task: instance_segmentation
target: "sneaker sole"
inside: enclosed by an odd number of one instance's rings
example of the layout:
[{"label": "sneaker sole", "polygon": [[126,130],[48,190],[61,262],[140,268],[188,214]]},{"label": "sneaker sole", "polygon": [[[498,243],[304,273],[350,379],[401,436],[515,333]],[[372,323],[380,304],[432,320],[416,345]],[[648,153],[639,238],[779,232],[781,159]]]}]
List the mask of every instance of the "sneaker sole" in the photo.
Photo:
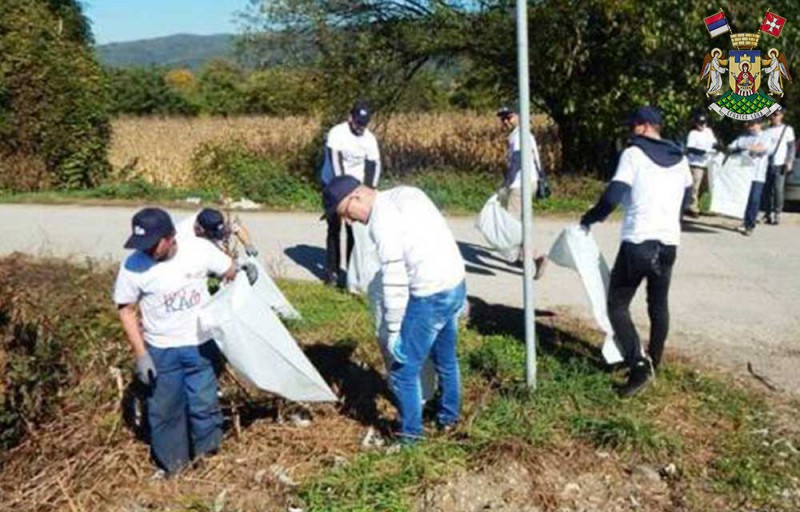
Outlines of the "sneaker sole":
[{"label": "sneaker sole", "polygon": [[623,398],[630,398],[639,395],[652,385],[654,380],[654,376],[650,376],[642,385],[627,392],[620,390],[619,395]]}]

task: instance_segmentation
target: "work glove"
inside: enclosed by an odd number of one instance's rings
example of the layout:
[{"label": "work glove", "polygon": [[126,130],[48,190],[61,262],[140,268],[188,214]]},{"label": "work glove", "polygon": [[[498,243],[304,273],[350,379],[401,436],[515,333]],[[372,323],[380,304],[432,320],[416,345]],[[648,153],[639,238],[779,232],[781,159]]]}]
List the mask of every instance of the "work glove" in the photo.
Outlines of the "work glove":
[{"label": "work glove", "polygon": [[401,344],[401,338],[399,332],[390,332],[388,336],[387,345],[388,350],[392,357],[395,362],[401,363],[405,363],[406,359],[404,355],[399,349],[399,345]]},{"label": "work glove", "polygon": [[249,244],[245,246],[245,253],[250,257],[257,257],[259,253],[259,252],[255,246],[251,244]]},{"label": "work glove", "polygon": [[137,357],[136,362],[136,368],[135,373],[140,382],[146,386],[152,386],[155,382],[157,375],[157,371],[153,361],[149,353],[145,352],[144,355]]},{"label": "work glove", "polygon": [[250,263],[244,263],[240,265],[239,270],[244,271],[247,277],[248,281],[251,286],[255,284],[258,278],[258,271],[254,264]]}]

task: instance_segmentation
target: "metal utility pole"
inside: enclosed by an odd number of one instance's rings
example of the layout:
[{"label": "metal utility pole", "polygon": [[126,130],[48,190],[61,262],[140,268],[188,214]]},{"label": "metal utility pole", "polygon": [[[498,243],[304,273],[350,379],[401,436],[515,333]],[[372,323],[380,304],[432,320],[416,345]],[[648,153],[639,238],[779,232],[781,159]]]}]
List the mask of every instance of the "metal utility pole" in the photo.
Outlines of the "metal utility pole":
[{"label": "metal utility pole", "polygon": [[526,381],[529,388],[536,389],[536,372],[537,366],[535,320],[533,241],[533,220],[532,199],[533,193],[531,179],[532,171],[532,150],[529,134],[531,133],[530,118],[529,83],[528,31],[527,0],[516,0],[519,98],[519,132],[521,139],[522,186],[524,281],[524,302],[526,361]]}]

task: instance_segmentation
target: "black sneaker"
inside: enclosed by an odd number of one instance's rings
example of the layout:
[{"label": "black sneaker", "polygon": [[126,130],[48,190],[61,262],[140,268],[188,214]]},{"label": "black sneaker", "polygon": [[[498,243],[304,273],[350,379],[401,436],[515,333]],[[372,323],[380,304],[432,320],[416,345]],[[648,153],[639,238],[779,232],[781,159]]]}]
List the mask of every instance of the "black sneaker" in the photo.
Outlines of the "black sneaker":
[{"label": "black sneaker", "polygon": [[619,393],[621,397],[630,397],[640,393],[651,383],[654,378],[654,374],[648,361],[639,361],[631,370],[628,380],[628,382],[619,388]]},{"label": "black sneaker", "polygon": [[337,287],[339,283],[339,277],[337,273],[333,272],[328,272],[325,277],[324,282],[326,286],[333,287]]}]

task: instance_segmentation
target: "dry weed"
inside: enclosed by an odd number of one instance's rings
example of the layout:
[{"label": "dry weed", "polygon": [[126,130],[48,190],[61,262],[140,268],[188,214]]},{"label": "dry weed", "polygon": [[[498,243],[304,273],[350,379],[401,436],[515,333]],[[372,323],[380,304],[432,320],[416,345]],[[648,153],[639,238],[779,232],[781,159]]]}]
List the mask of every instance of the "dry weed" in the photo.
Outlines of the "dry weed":
[{"label": "dry weed", "polygon": [[[124,117],[114,120],[110,159],[119,179],[132,174],[157,185],[183,187],[192,185],[192,158],[202,145],[234,141],[241,142],[245,147],[269,158],[282,161],[297,161],[297,157],[318,139],[320,122],[310,117],[274,118],[270,117],[200,118],[136,118]],[[400,173],[436,168],[447,168],[463,171],[482,171],[502,169],[505,164],[505,136],[493,115],[470,113],[397,114],[384,123],[378,118],[375,128],[383,154],[385,170]],[[546,169],[555,169],[560,148],[554,126],[543,116],[535,116],[533,124]]]}]

